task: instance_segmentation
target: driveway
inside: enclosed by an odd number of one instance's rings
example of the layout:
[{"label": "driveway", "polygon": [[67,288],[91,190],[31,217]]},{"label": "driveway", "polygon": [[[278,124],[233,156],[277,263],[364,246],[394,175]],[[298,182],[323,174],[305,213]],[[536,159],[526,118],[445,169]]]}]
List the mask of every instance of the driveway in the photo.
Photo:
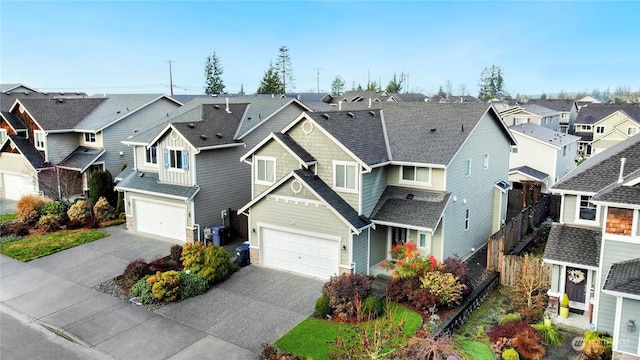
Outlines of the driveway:
[{"label": "driveway", "polygon": [[176,303],[169,304],[153,312],[94,290],[95,285],[121,274],[125,266],[133,259],[143,258],[149,261],[155,257],[167,255],[172,242],[127,231],[120,226],[104,229],[112,236],[23,264],[0,254],[0,298],[3,309],[17,315],[27,322],[39,324],[66,336],[82,346],[95,352],[95,358],[140,359],[187,359],[200,358],[257,359],[261,344],[272,343],[312,313],[315,301],[320,295],[323,280],[316,279],[252,265],[242,268],[228,280],[212,288],[205,294]]},{"label": "driveway", "polygon": [[0,198],[0,214],[10,213],[11,212],[15,212],[16,210],[16,201]]}]

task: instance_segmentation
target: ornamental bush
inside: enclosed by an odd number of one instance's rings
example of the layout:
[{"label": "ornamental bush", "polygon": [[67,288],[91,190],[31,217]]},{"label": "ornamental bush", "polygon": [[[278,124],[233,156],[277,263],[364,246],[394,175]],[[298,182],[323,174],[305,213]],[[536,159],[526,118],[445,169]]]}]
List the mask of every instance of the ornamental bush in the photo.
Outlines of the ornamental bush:
[{"label": "ornamental bush", "polygon": [[206,278],[210,284],[212,284],[223,281],[230,277],[236,269],[230,259],[227,251],[223,248],[212,244],[204,245],[200,242],[184,244],[181,258],[184,271],[190,270],[191,272],[202,276]]},{"label": "ornamental bush", "polygon": [[0,236],[11,236],[9,235],[18,236],[25,236],[29,234],[29,224],[25,223],[20,220],[14,220],[1,224],[0,229]]},{"label": "ornamental bush", "polygon": [[98,199],[98,200],[93,207],[93,211],[97,220],[103,222],[108,221],[114,218],[114,211],[113,207],[109,204],[108,200],[103,196]]},{"label": "ornamental bush", "polygon": [[167,302],[171,302],[177,299],[179,292],[179,280],[180,274],[176,271],[168,271],[162,273],[158,272],[147,279],[147,283],[151,286],[151,290],[155,298],[160,301]]},{"label": "ornamental bush", "polygon": [[323,294],[316,300],[315,305],[315,315],[319,317],[323,318],[332,313],[332,310],[329,304],[330,299],[328,295],[327,294]]},{"label": "ornamental bush", "polygon": [[137,298],[139,302],[143,304],[148,305],[154,304],[158,302],[152,292],[152,287],[147,281],[152,275],[146,275],[138,281],[131,287],[130,291],[130,295]]},{"label": "ornamental bush", "polygon": [[454,276],[450,273],[445,273],[438,271],[434,271],[425,274],[421,279],[422,288],[437,297],[439,304],[446,307],[450,307],[459,304],[462,299],[462,295],[465,288],[465,284],[460,284]]},{"label": "ornamental bush", "polygon": [[62,222],[61,216],[53,214],[50,214],[41,216],[37,223],[37,227],[42,230],[48,232],[52,232],[60,229]]},{"label": "ornamental bush", "polygon": [[364,299],[361,304],[358,315],[359,319],[364,321],[377,318],[383,311],[383,305],[380,299],[376,295],[372,294]]},{"label": "ornamental bush", "polygon": [[88,181],[89,193],[89,199],[94,203],[96,203],[100,197],[105,197],[110,204],[115,204],[117,200],[117,195],[114,189],[114,184],[113,179],[111,173],[107,170],[102,171],[96,171],[92,173]]},{"label": "ornamental bush", "polygon": [[67,212],[70,222],[83,223],[87,222],[91,217],[91,210],[88,205],[88,203],[84,200],[79,200],[72,205]]},{"label": "ornamental bush", "polygon": [[502,352],[502,356],[503,360],[520,360],[519,355],[515,349],[511,348],[507,348]]},{"label": "ornamental bush", "polygon": [[360,274],[342,274],[338,276],[333,276],[323,286],[322,292],[328,295],[330,300],[329,305],[333,310],[333,314],[345,320],[349,318],[355,317],[357,313],[356,298],[363,299],[370,295],[372,291],[372,287],[373,277]]},{"label": "ornamental bush", "polygon": [[68,222],[67,207],[64,203],[57,201],[53,202],[47,203],[40,208],[40,214],[44,216],[45,215],[56,215],[60,216],[62,221],[61,226]]},{"label": "ornamental bush", "polygon": [[191,273],[183,273],[185,272],[179,274],[179,299],[185,299],[199,295],[204,293],[208,290],[209,286],[207,279],[199,275]]},{"label": "ornamental bush", "polygon": [[392,257],[397,260],[382,262],[382,266],[390,270],[393,270],[393,277],[410,277],[414,276],[421,277],[426,273],[443,269],[442,265],[438,263],[437,259],[431,255],[427,258],[420,255],[417,249],[417,244],[412,242],[405,242],[407,243],[395,245],[391,251]]},{"label": "ornamental bush", "polygon": [[53,202],[53,200],[36,194],[26,195],[20,198],[16,204],[16,208],[18,213],[18,219],[25,223],[30,224],[34,224],[38,221],[40,214],[40,209],[47,204]]},{"label": "ornamental bush", "polygon": [[149,265],[144,259],[139,258],[130,262],[126,267],[123,272],[123,280],[125,284],[129,285],[134,284],[144,277],[144,276],[151,275]]}]

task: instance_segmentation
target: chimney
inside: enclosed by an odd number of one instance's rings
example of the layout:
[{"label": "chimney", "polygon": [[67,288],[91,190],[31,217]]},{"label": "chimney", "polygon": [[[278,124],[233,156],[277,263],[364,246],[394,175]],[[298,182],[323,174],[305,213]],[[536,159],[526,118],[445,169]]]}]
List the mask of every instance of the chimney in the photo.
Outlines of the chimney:
[{"label": "chimney", "polygon": [[370,109],[372,104],[372,99],[370,98],[369,97],[368,106]]},{"label": "chimney", "polygon": [[229,108],[229,98],[227,97],[225,98],[226,102],[226,106],[225,110],[227,113],[231,113],[231,112]]},{"label": "chimney", "polygon": [[626,161],[626,157],[625,159],[624,157],[620,159],[621,164],[620,165],[620,171],[618,181],[618,183],[622,183],[624,175],[624,166]]}]

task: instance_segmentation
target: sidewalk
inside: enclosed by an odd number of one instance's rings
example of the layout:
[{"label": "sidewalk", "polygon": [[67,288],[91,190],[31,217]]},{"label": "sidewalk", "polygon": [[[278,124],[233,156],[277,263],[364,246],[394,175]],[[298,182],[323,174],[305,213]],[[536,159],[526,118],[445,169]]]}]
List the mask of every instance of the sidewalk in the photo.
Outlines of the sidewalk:
[{"label": "sidewalk", "polygon": [[324,281],[251,265],[240,270],[225,282],[212,288],[205,294],[176,303],[169,304],[153,312],[96,291],[91,287],[120,274],[129,261],[141,257],[148,260],[168,254],[171,242],[146,237],[116,227],[104,229],[113,235],[106,238],[26,263],[0,255],[0,300],[2,308],[20,314],[31,320],[57,332],[96,352],[96,358],[139,359],[191,359],[195,358],[246,359],[257,359],[261,343],[273,342],[312,313],[315,300],[319,295]]}]

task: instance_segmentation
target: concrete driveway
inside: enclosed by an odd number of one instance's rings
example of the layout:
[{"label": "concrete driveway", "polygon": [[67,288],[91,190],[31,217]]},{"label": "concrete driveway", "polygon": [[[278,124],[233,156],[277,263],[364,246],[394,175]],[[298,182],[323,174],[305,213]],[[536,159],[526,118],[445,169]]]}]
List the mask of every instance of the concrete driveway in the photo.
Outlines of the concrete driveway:
[{"label": "concrete driveway", "polygon": [[11,212],[15,212],[16,210],[16,201],[5,199],[0,199],[0,214],[10,213]]},{"label": "concrete driveway", "polygon": [[93,286],[121,274],[128,262],[137,258],[151,259],[168,254],[172,242],[127,231],[121,227],[112,227],[104,230],[112,234],[106,238],[23,264],[0,254],[0,300],[3,308],[27,322],[37,323],[73,339],[82,346],[95,352],[95,358],[140,359],[191,359],[198,358],[231,359],[257,359],[261,344],[273,342],[312,313],[315,301],[320,296],[323,280],[306,277],[253,265],[241,269],[225,282],[214,287],[205,294],[180,302],[167,305],[153,312],[94,290]]}]

